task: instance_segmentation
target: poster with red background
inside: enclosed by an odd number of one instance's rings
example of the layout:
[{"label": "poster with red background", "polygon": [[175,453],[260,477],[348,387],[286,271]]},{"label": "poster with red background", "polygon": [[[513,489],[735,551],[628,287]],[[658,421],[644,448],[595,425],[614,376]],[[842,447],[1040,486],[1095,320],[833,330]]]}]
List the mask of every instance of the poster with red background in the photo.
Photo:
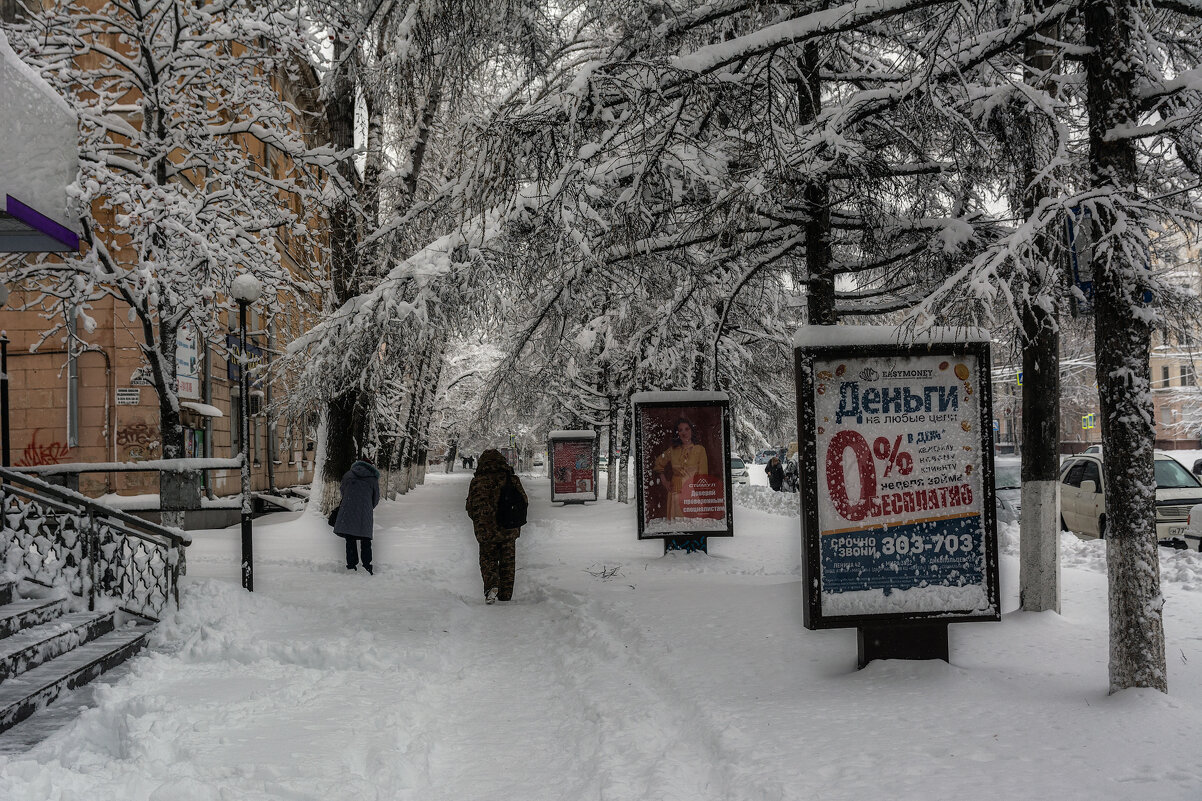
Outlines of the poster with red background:
[{"label": "poster with red background", "polygon": [[577,500],[597,500],[594,455],[595,438],[551,438],[549,445],[551,463],[550,468],[552,487],[552,501]]}]

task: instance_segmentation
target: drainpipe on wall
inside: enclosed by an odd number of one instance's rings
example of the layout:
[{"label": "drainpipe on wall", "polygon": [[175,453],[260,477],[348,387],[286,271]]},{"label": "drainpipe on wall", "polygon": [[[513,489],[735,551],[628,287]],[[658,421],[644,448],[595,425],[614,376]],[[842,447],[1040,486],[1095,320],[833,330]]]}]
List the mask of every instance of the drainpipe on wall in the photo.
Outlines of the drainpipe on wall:
[{"label": "drainpipe on wall", "polygon": [[73,307],[67,321],[68,334],[67,361],[67,416],[66,427],[68,448],[77,448],[79,444],[79,409],[78,386],[78,367],[76,350],[72,345],[77,338],[76,317],[76,311]]},{"label": "drainpipe on wall", "polygon": [[275,432],[275,421],[272,404],[271,358],[274,346],[274,316],[267,327],[267,346],[264,356],[266,362],[263,379],[265,385],[264,410],[264,415],[266,426],[266,435],[267,451],[265,460],[267,472],[268,490],[273,493],[276,489],[274,473],[274,468],[276,451]]},{"label": "drainpipe on wall", "polygon": [[[212,405],[212,380],[211,361],[212,353],[210,343],[205,339],[202,358],[203,366],[203,374],[202,393],[205,404]],[[205,415],[204,424],[204,458],[213,458],[213,419]],[[215,496],[212,476],[207,474],[204,484],[206,497],[212,500]]]}]

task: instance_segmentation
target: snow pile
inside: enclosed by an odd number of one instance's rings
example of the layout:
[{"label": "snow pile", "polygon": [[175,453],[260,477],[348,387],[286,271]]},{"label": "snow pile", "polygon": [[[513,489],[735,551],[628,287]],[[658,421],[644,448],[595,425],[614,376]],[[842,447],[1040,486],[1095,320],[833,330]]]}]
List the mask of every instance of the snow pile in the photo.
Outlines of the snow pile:
[{"label": "snow pile", "polygon": [[[1202,592],[1202,552],[1161,547],[1160,552],[1160,571],[1162,584],[1171,584],[1177,589],[1188,592]],[[1106,541],[1097,539],[1083,539],[1070,532],[1062,532],[1060,538],[1061,569],[1083,570],[1104,576],[1107,572],[1106,557]],[[1018,558],[1020,546],[1020,528],[1018,523],[998,524],[999,551],[1002,555]]]},{"label": "snow pile", "polygon": [[[805,631],[801,625],[799,520],[738,503],[734,538],[710,539],[710,554],[664,554],[658,541],[637,541],[634,509],[618,503],[551,506],[547,482],[528,482],[530,521],[519,540],[515,600],[485,607],[471,528],[462,510],[470,474],[430,475],[425,486],[377,509],[376,576],[344,570],[341,542],[318,517],[285,512],[255,521],[256,593],[238,589],[239,528],[195,533],[181,607],[156,630],[150,650],[96,688],[89,701],[65,698],[60,728],[33,745],[19,738],[41,715],[0,737],[0,798],[18,801],[213,801],[217,800],[434,801],[688,798],[697,801],[905,799],[1198,799],[1202,786],[1195,745],[1202,736],[1202,593],[1184,590],[1198,581],[1198,554],[1164,554],[1170,696],[1146,690],[1106,696],[1107,625],[1103,543],[1065,538],[1064,615],[1017,613],[1017,527],[1002,527],[1002,623],[951,626],[951,662],[877,662],[857,672],[855,630]],[[772,498],[754,488],[737,489],[739,498]]]},{"label": "snow pile", "polygon": [[752,485],[734,485],[734,499],[737,506],[760,511],[776,515],[788,516],[796,518],[800,516],[800,502],[798,493],[776,491],[767,486]]}]

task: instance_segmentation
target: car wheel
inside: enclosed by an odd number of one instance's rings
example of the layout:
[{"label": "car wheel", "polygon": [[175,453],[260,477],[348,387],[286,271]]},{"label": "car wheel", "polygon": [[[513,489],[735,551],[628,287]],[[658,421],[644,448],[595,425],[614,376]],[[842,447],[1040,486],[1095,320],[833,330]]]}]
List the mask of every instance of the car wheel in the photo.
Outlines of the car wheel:
[{"label": "car wheel", "polygon": [[1105,540],[1105,535],[1106,521],[1105,517],[1100,517],[1098,525],[1098,539]]},{"label": "car wheel", "polygon": [[1063,532],[1069,532],[1070,530],[1065,521],[1062,515],[1060,517],[1060,530]]}]

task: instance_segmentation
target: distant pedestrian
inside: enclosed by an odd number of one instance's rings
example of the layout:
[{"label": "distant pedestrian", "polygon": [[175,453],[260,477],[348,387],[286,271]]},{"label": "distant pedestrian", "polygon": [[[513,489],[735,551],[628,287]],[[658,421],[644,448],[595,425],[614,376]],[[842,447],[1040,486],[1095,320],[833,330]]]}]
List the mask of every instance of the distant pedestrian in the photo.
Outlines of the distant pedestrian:
[{"label": "distant pedestrian", "polygon": [[507,601],[512,597],[516,564],[516,540],[520,534],[520,528],[501,528],[498,522],[498,512],[504,488],[508,484],[516,488],[524,502],[528,504],[528,498],[519,479],[499,451],[488,448],[479,458],[479,465],[471,482],[466,502],[466,509],[473,523],[474,533],[479,544],[480,566],[486,603],[491,604],[496,600]]},{"label": "distant pedestrian", "polygon": [[784,469],[778,456],[772,456],[769,461],[765,469],[771,489],[778,492],[782,491],[784,476]]},{"label": "distant pedestrian", "polygon": [[782,486],[784,491],[791,492],[798,492],[799,488],[799,468],[798,459],[794,458],[789,460],[785,469],[784,480]]},{"label": "distant pedestrian", "polygon": [[475,465],[475,456],[467,456],[467,469],[473,469]]},{"label": "distant pedestrian", "polygon": [[334,533],[344,538],[346,549],[346,565],[348,570],[356,570],[361,558],[365,571],[373,574],[372,557],[372,542],[374,523],[374,509],[380,499],[379,472],[366,458],[355,461],[341,480],[341,500],[334,523]]}]

